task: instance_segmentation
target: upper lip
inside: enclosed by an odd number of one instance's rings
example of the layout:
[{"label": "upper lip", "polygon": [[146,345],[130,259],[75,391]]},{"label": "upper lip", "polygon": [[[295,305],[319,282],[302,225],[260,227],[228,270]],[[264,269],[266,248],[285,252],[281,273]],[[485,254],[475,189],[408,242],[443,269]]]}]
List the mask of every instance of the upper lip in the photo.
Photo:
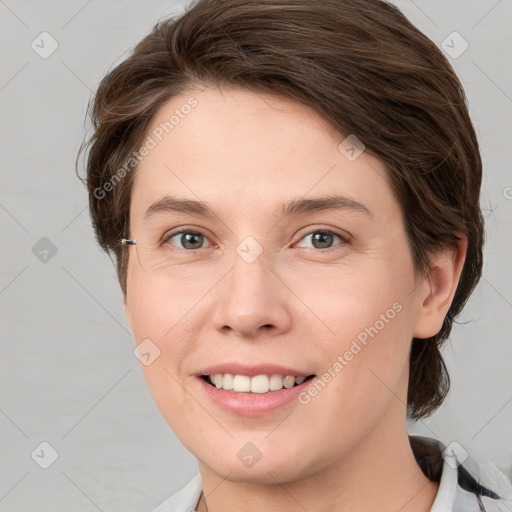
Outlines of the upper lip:
[{"label": "upper lip", "polygon": [[200,376],[220,374],[244,375],[251,377],[264,374],[278,374],[284,376],[306,377],[313,374],[312,372],[303,372],[299,370],[285,367],[283,366],[269,363],[265,363],[254,365],[246,365],[238,363],[220,363],[202,369],[196,374]]}]

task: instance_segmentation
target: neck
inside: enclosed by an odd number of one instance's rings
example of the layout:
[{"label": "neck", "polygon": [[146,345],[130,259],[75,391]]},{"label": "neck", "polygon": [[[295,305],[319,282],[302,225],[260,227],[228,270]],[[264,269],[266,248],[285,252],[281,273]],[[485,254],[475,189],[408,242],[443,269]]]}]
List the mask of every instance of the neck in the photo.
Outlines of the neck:
[{"label": "neck", "polygon": [[[436,495],[439,484],[428,479],[417,464],[410,446],[405,420],[398,426],[396,421],[387,423],[384,418],[379,427],[362,439],[342,457],[329,466],[298,480],[273,483],[234,482],[218,476],[206,464],[199,463],[204,493],[197,512],[254,512],[264,510],[279,510],[283,512],[297,512],[305,510],[309,512],[347,512],[351,511],[372,512],[376,510],[380,512],[429,512]],[[396,411],[390,417],[397,417]]]}]

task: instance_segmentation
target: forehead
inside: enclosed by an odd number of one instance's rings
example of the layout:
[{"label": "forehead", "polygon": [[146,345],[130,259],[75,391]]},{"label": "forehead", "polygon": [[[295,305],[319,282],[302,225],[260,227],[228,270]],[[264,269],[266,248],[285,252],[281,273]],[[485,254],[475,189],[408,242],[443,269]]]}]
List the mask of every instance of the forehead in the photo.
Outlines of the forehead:
[{"label": "forehead", "polygon": [[311,108],[283,97],[237,89],[209,89],[201,91],[191,90],[173,98],[160,108],[148,129],[145,140],[152,147],[140,161],[137,168],[132,193],[131,214],[138,220],[150,204],[166,194],[208,202],[218,208],[253,215],[267,211],[275,212],[279,205],[289,199],[330,194],[341,194],[364,203],[369,202],[378,208],[393,200],[384,164],[365,152],[351,161],[339,146],[346,138]]}]

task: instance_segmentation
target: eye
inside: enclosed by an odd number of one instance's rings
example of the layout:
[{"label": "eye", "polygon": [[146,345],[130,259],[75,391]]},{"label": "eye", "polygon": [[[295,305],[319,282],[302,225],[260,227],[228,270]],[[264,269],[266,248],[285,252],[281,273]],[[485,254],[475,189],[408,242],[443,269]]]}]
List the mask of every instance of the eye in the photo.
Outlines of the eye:
[{"label": "eye", "polygon": [[341,235],[332,231],[328,230],[314,230],[300,239],[304,240],[311,237],[311,244],[313,244],[308,247],[315,249],[329,249],[332,245],[333,240],[337,238],[342,242],[335,245],[341,245],[349,241]]},{"label": "eye", "polygon": [[[169,244],[177,247],[181,249],[189,251],[208,247],[209,240],[204,234],[194,231],[181,230],[164,236],[162,240],[163,245]],[[334,245],[341,245],[349,241],[341,235],[330,230],[315,230],[302,237],[301,240],[311,239],[311,244],[308,248],[319,249],[328,249],[332,247],[334,239],[338,239],[340,242]]]},{"label": "eye", "polygon": [[205,247],[204,243],[208,241],[207,237],[201,233],[193,231],[179,231],[165,236],[163,239],[163,243],[166,244],[177,245],[171,241],[174,239],[178,239],[178,243],[182,244],[180,248],[187,250],[191,250],[198,249]]}]

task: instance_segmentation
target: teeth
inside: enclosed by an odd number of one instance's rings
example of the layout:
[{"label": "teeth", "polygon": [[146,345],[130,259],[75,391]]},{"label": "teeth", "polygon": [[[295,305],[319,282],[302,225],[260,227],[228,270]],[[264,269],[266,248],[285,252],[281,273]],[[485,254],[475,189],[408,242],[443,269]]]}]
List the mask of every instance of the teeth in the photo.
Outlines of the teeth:
[{"label": "teeth", "polygon": [[278,374],[266,375],[263,374],[252,377],[242,375],[222,374],[209,375],[210,382],[218,388],[223,388],[224,390],[238,392],[247,392],[263,394],[272,391],[277,391],[283,388],[290,388],[297,384],[301,384],[305,381],[306,377],[282,376]]}]

